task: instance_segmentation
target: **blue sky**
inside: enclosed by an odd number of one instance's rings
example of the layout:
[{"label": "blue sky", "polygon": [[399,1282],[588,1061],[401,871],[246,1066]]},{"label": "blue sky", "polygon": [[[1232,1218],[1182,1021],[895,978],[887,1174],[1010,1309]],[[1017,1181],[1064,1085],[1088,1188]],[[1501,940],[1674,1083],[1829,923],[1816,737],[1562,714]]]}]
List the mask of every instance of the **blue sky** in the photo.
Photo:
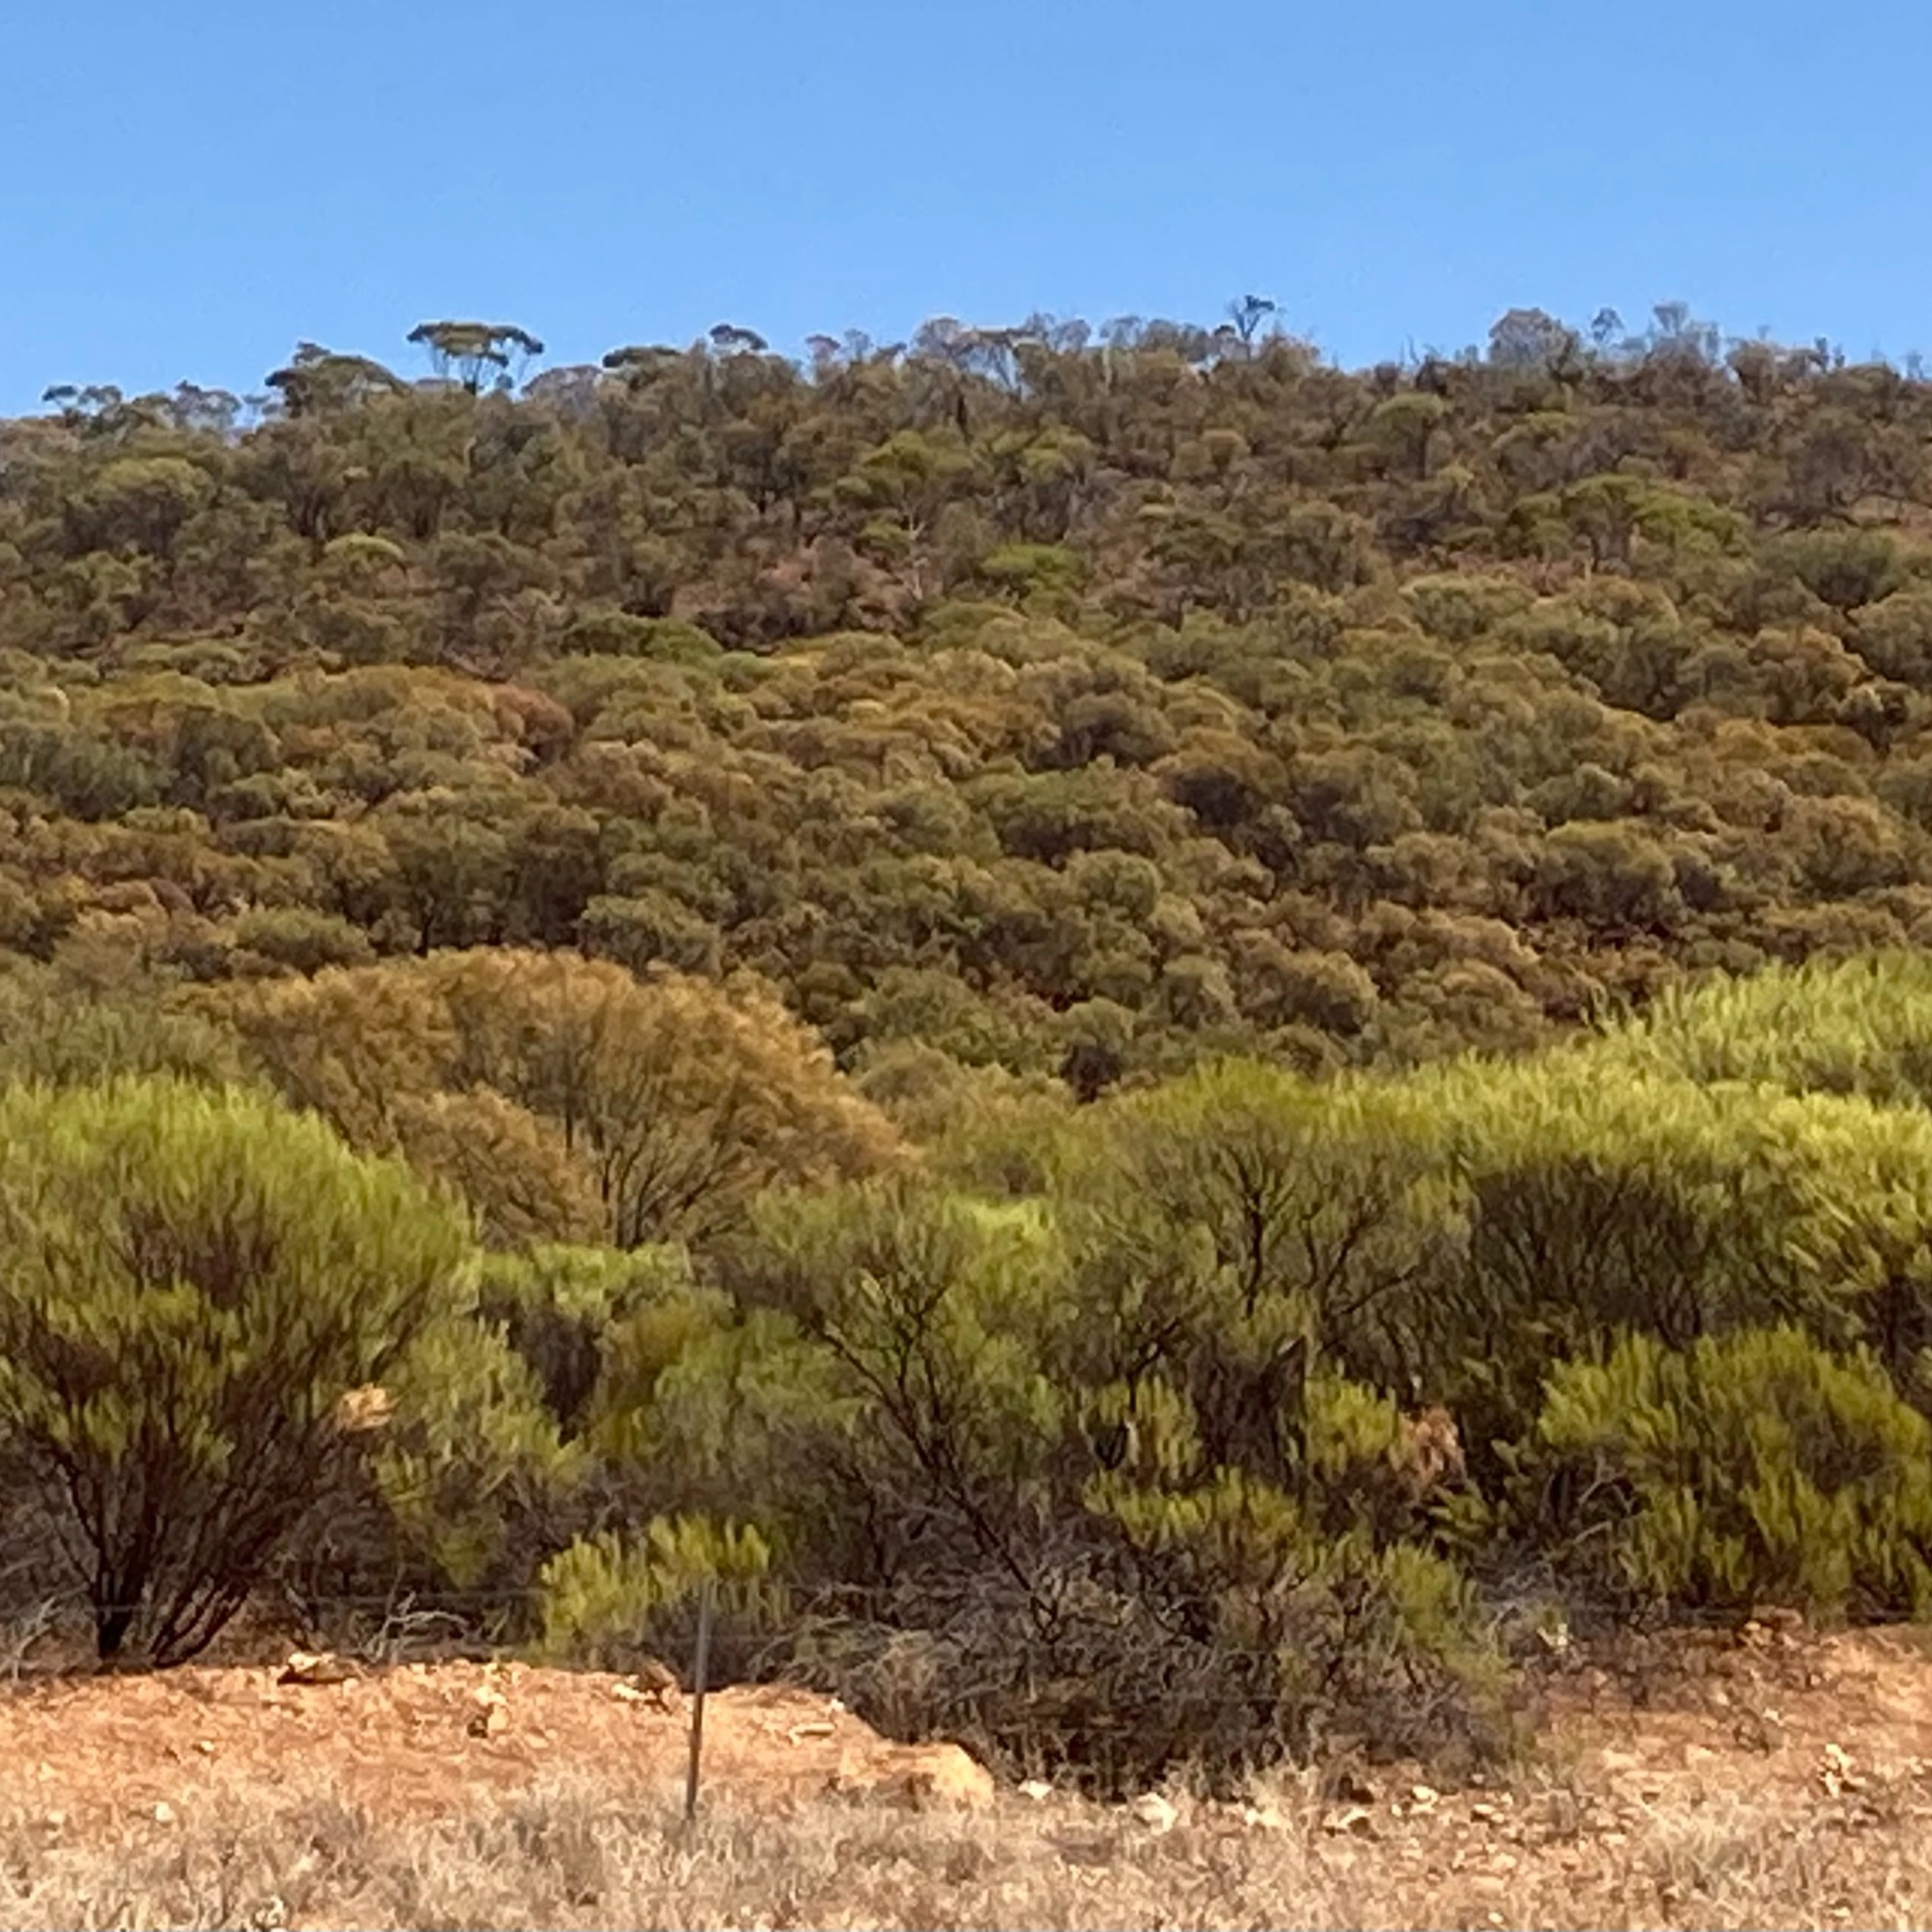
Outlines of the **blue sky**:
[{"label": "blue sky", "polygon": [[815,329],[898,339],[928,314],[993,323],[1030,312],[1215,319],[1228,297],[1250,290],[1276,298],[1290,326],[1349,363],[1478,340],[1504,308],[1534,303],[1580,321],[1609,303],[1634,322],[1669,297],[1738,332],[1831,337],[1854,355],[1932,349],[1932,146],[1924,137],[1924,1],[1638,0],[1582,9],[1511,0],[1454,8],[1386,0],[1189,5],[986,0],[969,7],[753,0],[705,8],[634,0],[241,4],[241,0],[17,0],[5,20],[6,107],[0,116],[0,412],[24,410],[56,380],[256,387],[302,337],[418,368],[402,338],[416,321],[442,314],[515,321],[547,339],[551,362],[592,359],[620,342],[688,340],[721,320],[754,326],[790,351]]}]

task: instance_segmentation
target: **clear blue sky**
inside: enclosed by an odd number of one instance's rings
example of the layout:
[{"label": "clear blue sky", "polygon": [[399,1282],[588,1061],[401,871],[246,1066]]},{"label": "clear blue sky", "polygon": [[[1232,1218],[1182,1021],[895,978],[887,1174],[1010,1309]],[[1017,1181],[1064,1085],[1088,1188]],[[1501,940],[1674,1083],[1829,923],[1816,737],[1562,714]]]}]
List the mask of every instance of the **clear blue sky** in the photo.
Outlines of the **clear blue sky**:
[{"label": "clear blue sky", "polygon": [[1922,105],[1932,52],[1925,0],[1642,0],[1577,8],[1545,0],[1332,0],[1155,5],[1094,0],[698,4],[332,0],[301,6],[228,0],[17,0],[5,17],[6,106],[0,112],[0,412],[25,409],[54,380],[255,386],[302,337],[418,368],[402,338],[417,320],[449,314],[518,322],[548,340],[551,362],[589,360],[622,341],[686,340],[720,320],[755,326],[788,351],[815,329],[897,339],[928,314],[992,323],[1030,312],[1215,319],[1227,298],[1250,289],[1278,298],[1290,325],[1347,362],[1477,340],[1504,307],[1538,304],[1578,321],[1609,303],[1635,322],[1654,300],[1680,297],[1733,332],[1832,337],[1854,355],[1932,348],[1932,155]]}]

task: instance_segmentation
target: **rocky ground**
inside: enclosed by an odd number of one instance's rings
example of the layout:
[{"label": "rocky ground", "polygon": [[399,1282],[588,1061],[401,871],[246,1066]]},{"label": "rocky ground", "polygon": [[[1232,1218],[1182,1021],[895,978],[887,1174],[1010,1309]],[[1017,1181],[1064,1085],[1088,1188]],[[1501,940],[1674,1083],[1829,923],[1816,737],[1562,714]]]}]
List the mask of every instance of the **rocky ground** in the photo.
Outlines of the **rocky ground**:
[{"label": "rocky ground", "polygon": [[776,1688],[727,1690],[707,1706],[704,1810],[695,1831],[680,1826],[688,1713],[678,1695],[632,1678],[456,1661],[356,1671],[320,1659],[273,1666],[184,1669],[157,1677],[29,1681],[0,1692],[0,1922],[7,1924],[326,1926],[502,1925],[1643,1925],[1932,1924],[1932,1642],[1917,1631],[1822,1635],[1758,1628],[1624,1646],[1614,1659],[1574,1658],[1546,1682],[1536,1742],[1509,1777],[1450,1791],[1412,1771],[1366,1768],[1264,1779],[1240,1803],[1197,1801],[1180,1786],[1108,1808],[1036,1786],[1002,1790],[959,1750],[890,1744],[831,1699]]}]

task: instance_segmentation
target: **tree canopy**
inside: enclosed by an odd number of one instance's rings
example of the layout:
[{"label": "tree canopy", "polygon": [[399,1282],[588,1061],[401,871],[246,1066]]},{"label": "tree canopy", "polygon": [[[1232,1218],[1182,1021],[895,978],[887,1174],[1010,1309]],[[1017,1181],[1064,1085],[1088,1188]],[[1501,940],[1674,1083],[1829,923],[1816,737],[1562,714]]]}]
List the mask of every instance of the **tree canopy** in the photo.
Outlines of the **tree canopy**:
[{"label": "tree canopy", "polygon": [[958,1073],[1056,1078],[1087,1094],[1229,1049],[1285,1055],[1309,1070],[1523,1046],[1681,976],[1916,941],[1932,913],[1931,388],[1911,372],[1722,334],[1670,304],[1640,333],[1511,310],[1482,350],[1354,371],[1330,367],[1251,294],[1221,324],[931,322],[902,346],[823,336],[795,362],[742,325],[529,376],[542,345],[518,325],[443,320],[412,332],[437,372],[423,380],[304,343],[260,398],[67,386],[0,438],[0,948],[43,962],[122,946],[166,980],[220,983],[482,944],[571,949],[633,969],[758,976],[862,1083],[937,1105]]}]

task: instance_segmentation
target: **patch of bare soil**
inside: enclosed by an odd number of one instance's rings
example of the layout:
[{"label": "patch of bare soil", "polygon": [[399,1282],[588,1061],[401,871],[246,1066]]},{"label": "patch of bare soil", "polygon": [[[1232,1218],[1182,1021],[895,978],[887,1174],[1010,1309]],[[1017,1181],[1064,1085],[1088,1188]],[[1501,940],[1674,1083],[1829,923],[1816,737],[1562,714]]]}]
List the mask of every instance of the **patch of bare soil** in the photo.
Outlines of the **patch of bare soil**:
[{"label": "patch of bare soil", "polygon": [[[468,1813],[550,1774],[592,1774],[620,1802],[659,1798],[682,1785],[688,1760],[688,1715],[680,1694],[632,1678],[534,1667],[519,1662],[412,1664],[374,1671],[298,1655],[293,1667],[194,1667],[143,1676],[73,1677],[22,1684],[0,1695],[0,1765],[11,1766],[10,1791],[82,1831],[160,1806],[188,1816],[205,1794],[247,1784],[267,1796],[292,1777],[324,1782],[344,1802],[382,1815]],[[753,1806],[788,1805],[826,1795],[879,1794],[907,1802],[991,1802],[992,1780],[955,1747],[890,1744],[834,1700],[783,1686],[766,1686],[714,1692],[706,1705],[704,1761],[705,1784]]]},{"label": "patch of bare soil", "polygon": [[1614,1658],[1582,1659],[1547,1685],[1542,1727],[1527,1763],[1511,1778],[1450,1794],[1400,1778],[1343,1792],[1321,1814],[1326,1870],[1344,1885],[1412,1902],[1407,1923],[1592,1924],[1932,1924],[1932,1632],[1903,1630],[1814,1635],[1786,1625],[1750,1624],[1740,1634],[1680,1632],[1620,1646]]},{"label": "patch of bare soil", "polygon": [[1034,1786],[1000,1791],[960,1752],[892,1746],[828,1698],[778,1688],[725,1691],[707,1706],[704,1815],[692,1834],[677,1822],[689,1714],[675,1692],[636,1680],[504,1664],[406,1665],[339,1678],[334,1669],[189,1668],[151,1678],[58,1679],[0,1693],[0,1925],[1932,1925],[1932,1644],[1922,1631],[1827,1634],[1755,1626],[1740,1636],[1676,1635],[1569,1661],[1548,1681],[1539,1741],[1511,1777],[1450,1792],[1412,1772],[1264,1779],[1244,1804],[1198,1802],[1179,1788],[1108,1808]]}]

